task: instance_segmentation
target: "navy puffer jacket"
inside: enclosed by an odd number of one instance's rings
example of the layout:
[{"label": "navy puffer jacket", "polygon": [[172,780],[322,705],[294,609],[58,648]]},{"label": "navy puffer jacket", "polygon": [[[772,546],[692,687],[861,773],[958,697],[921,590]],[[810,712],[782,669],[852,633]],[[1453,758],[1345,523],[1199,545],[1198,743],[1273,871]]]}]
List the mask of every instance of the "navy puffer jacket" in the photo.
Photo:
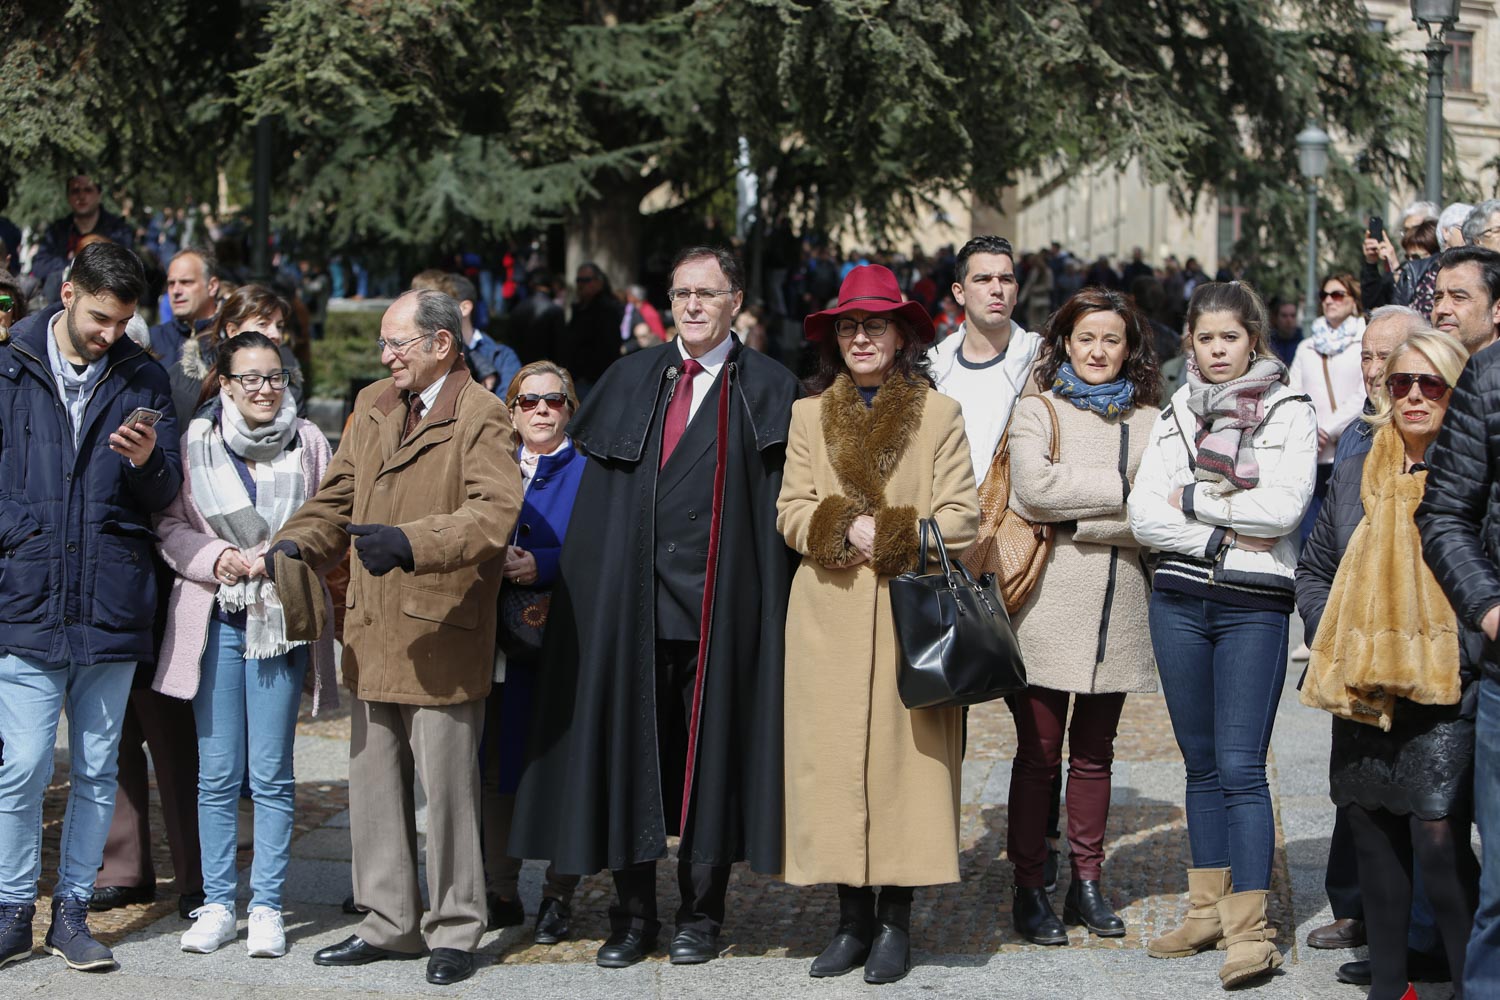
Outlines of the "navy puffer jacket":
[{"label": "navy puffer jacket", "polygon": [[[152,627],[157,598],[152,556],[155,539],[149,517],[172,502],[182,482],[177,433],[166,372],[128,338],[122,337],[106,355],[106,369],[86,405],[78,448],[50,367],[46,338],[61,306],[53,306],[13,326],[8,342],[0,345],[0,653],[23,656],[58,666],[153,660]],[[140,405],[165,413],[156,427],[158,447],[140,470],[108,448],[109,435]]]},{"label": "navy puffer jacket", "polygon": [[[1455,387],[1438,439],[1428,453],[1428,477],[1424,498],[1415,515],[1422,539],[1424,559],[1456,610],[1460,623],[1478,630],[1486,613],[1500,601],[1500,474],[1500,348],[1490,346],[1472,357]],[[1483,641],[1483,670],[1487,677],[1500,681],[1500,643]]]}]

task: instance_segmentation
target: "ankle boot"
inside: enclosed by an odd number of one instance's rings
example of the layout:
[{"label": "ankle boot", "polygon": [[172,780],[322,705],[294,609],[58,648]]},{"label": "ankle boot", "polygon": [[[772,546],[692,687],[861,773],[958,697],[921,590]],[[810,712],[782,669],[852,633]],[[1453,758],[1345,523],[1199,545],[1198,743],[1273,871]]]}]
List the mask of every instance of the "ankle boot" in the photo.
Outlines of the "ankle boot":
[{"label": "ankle boot", "polygon": [[864,964],[869,955],[875,935],[876,899],[874,889],[870,887],[855,887],[840,884],[838,888],[840,920],[832,940],[814,960],[810,969],[810,975],[815,978],[841,976]]},{"label": "ankle boot", "polygon": [[1125,935],[1125,928],[1122,920],[1110,907],[1104,898],[1098,879],[1084,880],[1075,876],[1066,895],[1063,912],[1063,922],[1069,926],[1085,925],[1093,934],[1102,937],[1120,937]]},{"label": "ankle boot", "polygon": [[1178,958],[1191,956],[1218,944],[1223,936],[1216,904],[1231,889],[1231,873],[1229,868],[1188,869],[1188,894],[1191,907],[1182,926],[1149,942],[1147,946],[1147,954],[1155,958]]},{"label": "ankle boot", "polygon": [[1271,940],[1272,935],[1267,926],[1266,907],[1268,892],[1262,889],[1227,894],[1216,903],[1227,951],[1219,974],[1224,987],[1228,989],[1269,972],[1282,964],[1283,958]]},{"label": "ankle boot", "polygon": [[1014,889],[1013,912],[1013,923],[1018,934],[1035,944],[1044,945],[1066,945],[1068,941],[1066,929],[1053,909],[1045,890],[1040,888],[1025,888],[1017,885]]},{"label": "ankle boot", "polygon": [[876,910],[876,933],[865,964],[865,982],[872,984],[886,984],[898,981],[906,976],[911,966],[910,943],[910,922],[911,896],[909,891],[898,896],[887,889],[880,893]]}]

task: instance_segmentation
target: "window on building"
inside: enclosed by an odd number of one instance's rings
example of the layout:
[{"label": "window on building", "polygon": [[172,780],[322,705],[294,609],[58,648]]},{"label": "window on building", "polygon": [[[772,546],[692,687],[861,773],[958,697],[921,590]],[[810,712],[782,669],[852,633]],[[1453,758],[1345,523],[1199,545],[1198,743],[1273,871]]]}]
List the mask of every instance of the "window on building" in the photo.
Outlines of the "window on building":
[{"label": "window on building", "polygon": [[1456,92],[1472,92],[1474,88],[1473,73],[1473,46],[1474,36],[1472,32],[1458,31],[1450,31],[1445,37],[1451,53],[1445,73],[1445,89]]},{"label": "window on building", "polygon": [[1380,34],[1385,32],[1386,28],[1386,23],[1385,19],[1377,18],[1367,18],[1367,28],[1372,33]]}]

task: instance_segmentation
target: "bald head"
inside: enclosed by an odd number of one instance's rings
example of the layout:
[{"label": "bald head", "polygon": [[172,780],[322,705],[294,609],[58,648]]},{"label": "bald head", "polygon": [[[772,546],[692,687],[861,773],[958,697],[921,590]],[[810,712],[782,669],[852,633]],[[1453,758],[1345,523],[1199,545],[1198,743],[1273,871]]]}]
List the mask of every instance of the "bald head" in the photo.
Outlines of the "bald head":
[{"label": "bald head", "polygon": [[1425,317],[1415,310],[1405,306],[1391,305],[1378,308],[1372,312],[1362,338],[1361,365],[1367,396],[1372,399],[1381,390],[1380,379],[1386,360],[1395,349],[1415,332],[1432,330]]}]

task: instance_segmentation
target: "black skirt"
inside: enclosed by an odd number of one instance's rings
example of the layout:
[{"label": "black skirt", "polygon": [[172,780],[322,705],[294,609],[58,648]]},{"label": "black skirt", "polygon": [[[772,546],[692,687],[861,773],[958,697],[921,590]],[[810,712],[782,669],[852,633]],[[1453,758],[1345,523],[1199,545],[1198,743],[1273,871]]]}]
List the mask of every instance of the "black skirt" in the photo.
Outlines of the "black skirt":
[{"label": "black skirt", "polygon": [[1336,806],[1355,805],[1430,820],[1471,813],[1475,741],[1474,719],[1463,717],[1459,706],[1430,706],[1404,700],[1398,701],[1389,733],[1374,726],[1334,717],[1330,763],[1330,795]]}]

